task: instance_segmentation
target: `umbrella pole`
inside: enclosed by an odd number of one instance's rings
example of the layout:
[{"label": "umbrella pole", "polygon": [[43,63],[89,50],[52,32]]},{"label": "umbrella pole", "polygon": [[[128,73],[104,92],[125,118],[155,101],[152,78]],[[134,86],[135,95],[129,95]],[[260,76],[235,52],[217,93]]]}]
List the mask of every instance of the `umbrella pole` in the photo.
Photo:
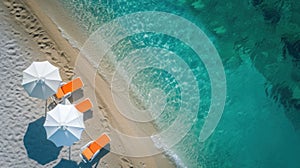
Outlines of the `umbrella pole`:
[{"label": "umbrella pole", "polygon": [[46,118],[47,108],[47,99],[45,102],[45,116]]},{"label": "umbrella pole", "polygon": [[69,146],[69,160],[71,160],[71,146]]}]

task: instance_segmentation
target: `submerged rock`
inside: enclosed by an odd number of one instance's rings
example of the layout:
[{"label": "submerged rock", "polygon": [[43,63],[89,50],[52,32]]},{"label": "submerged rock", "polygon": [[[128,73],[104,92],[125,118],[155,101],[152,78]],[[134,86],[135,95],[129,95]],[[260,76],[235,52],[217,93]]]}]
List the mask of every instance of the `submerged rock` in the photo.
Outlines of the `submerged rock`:
[{"label": "submerged rock", "polygon": [[287,47],[289,54],[293,56],[295,59],[299,60],[300,58],[300,40],[297,41],[293,43],[287,43]]},{"label": "submerged rock", "polygon": [[264,20],[269,23],[273,24],[277,24],[280,20],[281,16],[280,11],[278,11],[278,10],[274,8],[270,8],[266,7],[262,9]]},{"label": "submerged rock", "polygon": [[283,55],[285,56],[286,54],[286,50],[290,56],[291,56],[296,60],[300,60],[300,37],[292,36],[284,36],[283,35],[282,40],[284,43],[285,44],[284,47]]},{"label": "submerged rock", "polygon": [[263,0],[252,0],[251,2],[254,7],[258,6],[258,5],[262,4]]}]

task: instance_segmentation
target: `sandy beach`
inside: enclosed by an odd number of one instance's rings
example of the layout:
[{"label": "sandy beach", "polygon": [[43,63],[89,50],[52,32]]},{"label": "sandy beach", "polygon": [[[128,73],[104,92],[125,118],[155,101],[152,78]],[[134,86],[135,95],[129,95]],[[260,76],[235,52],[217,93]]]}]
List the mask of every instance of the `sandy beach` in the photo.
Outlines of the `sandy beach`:
[{"label": "sandy beach", "polygon": [[[126,118],[120,114],[115,106],[111,93],[110,84],[98,75],[94,76],[94,69],[84,57],[78,57],[79,49],[72,46],[68,40],[63,37],[62,33],[58,27],[44,11],[43,6],[47,5],[48,11],[55,11],[62,15],[62,18],[68,18],[64,12],[56,8],[54,3],[48,3],[44,1],[37,2],[33,0],[23,1],[5,0],[0,3],[1,22],[0,26],[1,44],[1,91],[6,91],[1,93],[1,122],[2,122],[0,142],[1,142],[1,159],[0,161],[1,167],[111,167],[115,168],[120,167],[124,168],[129,167],[175,167],[173,163],[163,154],[146,157],[129,157],[121,154],[131,154],[151,150],[156,150],[153,143],[149,141],[142,143],[129,142],[114,132],[117,130],[125,134],[137,137],[150,135],[156,131],[151,123],[144,124],[136,123]],[[72,96],[72,101],[75,103],[88,97],[92,100],[94,106],[90,112],[84,114],[85,125],[86,129],[82,135],[81,140],[71,147],[71,154],[69,159],[69,147],[57,148],[47,140],[42,125],[44,121],[44,101],[28,97],[21,85],[22,75],[22,71],[29,66],[32,61],[41,61],[47,60],[56,66],[60,68],[61,75],[64,81],[68,81],[74,77],[80,76],[84,82],[84,87],[82,92],[77,93]],[[101,159],[96,161],[91,164],[84,164],[79,157],[79,149],[88,142],[96,138],[105,132],[110,136],[112,140],[110,148],[116,152],[110,152],[104,155]],[[72,27],[73,23],[69,20],[65,22],[64,27]],[[74,35],[81,30],[74,29],[72,31]],[[75,65],[78,67],[85,67],[74,70]]]},{"label": "sandy beach", "polygon": [[[0,4],[0,107],[1,111],[0,116],[0,168],[77,168],[105,167],[110,168],[171,168],[175,167],[186,168],[221,168],[225,167],[244,168],[299,168],[300,138],[300,1],[270,0],[227,1],[213,0],[208,1],[194,0],[161,1],[121,0],[114,1],[90,0],[2,0]],[[35,61],[48,61],[59,69],[63,83],[79,77],[83,80],[84,86],[70,95],[69,101],[75,105],[88,97],[94,106],[82,115],[75,110],[75,114],[58,113],[56,117],[74,119],[68,122],[74,124],[71,131],[65,120],[57,123],[60,129],[52,130],[49,111],[56,105],[50,97],[47,101],[28,96],[47,96],[38,94],[44,91],[54,94],[60,81],[51,79],[59,76],[55,67],[51,73],[42,75],[51,76],[50,82],[33,69],[24,75],[23,71]],[[80,148],[104,133],[108,135],[112,141],[89,163],[84,163],[80,156]],[[61,131],[52,135],[66,136],[70,139],[78,141],[70,146],[56,147],[54,142],[46,138],[55,131]],[[50,88],[36,87],[45,84]],[[31,73],[36,77],[33,84]]]}]

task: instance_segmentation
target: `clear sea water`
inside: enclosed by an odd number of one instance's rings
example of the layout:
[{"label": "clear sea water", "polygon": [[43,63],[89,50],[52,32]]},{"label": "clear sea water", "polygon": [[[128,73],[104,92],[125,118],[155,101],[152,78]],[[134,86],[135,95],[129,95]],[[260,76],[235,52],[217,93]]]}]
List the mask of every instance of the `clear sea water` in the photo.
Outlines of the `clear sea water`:
[{"label": "clear sea water", "polygon": [[[179,167],[232,168],[300,168],[300,132],[297,126],[300,112],[285,105],[278,98],[278,93],[272,93],[280,80],[285,73],[285,68],[276,70],[276,74],[272,67],[276,67],[277,63],[289,67],[293,66],[291,62],[283,60],[281,35],[290,28],[282,28],[294,18],[292,9],[293,2],[273,1],[235,1],[179,0],[175,1],[167,0],[162,1],[154,0],[117,0],[113,1],[105,0],[71,0],[61,2],[64,7],[69,9],[75,19],[82,24],[82,28],[88,33],[92,33],[100,26],[118,17],[135,12],[146,11],[161,11],[171,13],[185,18],[193,23],[203,30],[216,47],[223,62],[225,70],[227,85],[226,105],[221,119],[216,129],[206,142],[199,142],[199,133],[209,110],[211,95],[211,87],[208,73],[203,63],[192,49],[184,43],[168,35],[147,32],[133,35],[119,41],[112,49],[116,58],[116,62],[121,62],[133,51],[150,47],[162,48],[171,51],[176,54],[188,65],[197,81],[197,85],[200,92],[201,98],[198,111],[193,111],[198,115],[194,120],[192,128],[184,138],[176,145],[166,151]],[[141,98],[145,109],[149,106],[152,100],[149,96],[152,89],[159,88],[167,94],[166,105],[164,111],[154,122],[159,130],[167,129],[177,117],[181,104],[181,95],[182,89],[173,75],[162,69],[149,67],[140,71],[133,77],[131,83],[135,86],[130,88],[132,96]],[[265,12],[266,8],[260,9],[264,4],[269,8],[281,6],[280,11],[280,21],[276,20],[276,13]],[[181,67],[171,60],[168,60],[180,71]],[[289,81],[285,80],[282,85],[288,85]],[[146,60],[152,61],[145,54]],[[196,95],[190,94],[191,100]]]}]

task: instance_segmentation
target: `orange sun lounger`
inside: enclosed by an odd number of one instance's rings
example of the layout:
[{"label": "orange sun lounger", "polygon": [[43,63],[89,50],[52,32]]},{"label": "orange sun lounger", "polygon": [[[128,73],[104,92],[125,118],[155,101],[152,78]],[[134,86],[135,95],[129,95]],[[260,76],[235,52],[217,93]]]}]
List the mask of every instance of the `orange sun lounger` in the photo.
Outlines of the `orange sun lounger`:
[{"label": "orange sun lounger", "polygon": [[62,98],[68,94],[73,92],[83,87],[83,83],[80,77],[79,77],[77,78],[76,78],[69,82],[63,85],[59,88],[58,89],[57,94],[56,92],[55,96],[57,99],[61,99]]},{"label": "orange sun lounger", "polygon": [[82,113],[87,111],[91,109],[93,107],[92,103],[88,97],[87,99],[86,99],[79,103],[75,105],[76,109],[81,112],[82,112]]},{"label": "orange sun lounger", "polygon": [[94,141],[91,141],[81,148],[81,151],[80,156],[85,163],[90,162],[95,158],[102,148],[106,146],[111,140],[108,135],[104,133],[99,138]]}]

